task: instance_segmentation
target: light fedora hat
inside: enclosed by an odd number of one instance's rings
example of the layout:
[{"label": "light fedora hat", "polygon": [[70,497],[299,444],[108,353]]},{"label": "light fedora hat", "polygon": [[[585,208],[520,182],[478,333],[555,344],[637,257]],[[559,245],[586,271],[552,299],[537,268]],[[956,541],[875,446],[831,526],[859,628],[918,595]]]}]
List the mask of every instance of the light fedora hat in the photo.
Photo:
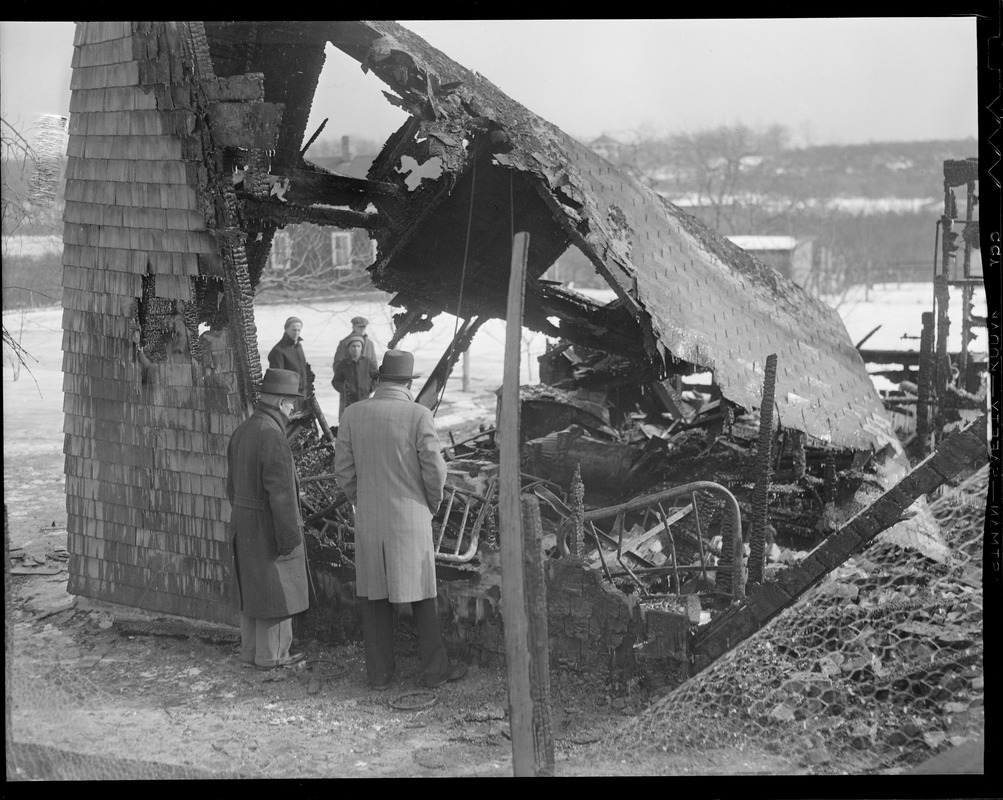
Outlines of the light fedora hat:
[{"label": "light fedora hat", "polygon": [[269,368],[265,374],[260,387],[262,393],[278,395],[303,397],[304,393],[299,390],[300,374],[294,371],[274,368]]},{"label": "light fedora hat", "polygon": [[422,376],[413,373],[414,363],[414,357],[412,353],[400,350],[386,350],[379,372],[381,377],[395,379],[414,379]]}]

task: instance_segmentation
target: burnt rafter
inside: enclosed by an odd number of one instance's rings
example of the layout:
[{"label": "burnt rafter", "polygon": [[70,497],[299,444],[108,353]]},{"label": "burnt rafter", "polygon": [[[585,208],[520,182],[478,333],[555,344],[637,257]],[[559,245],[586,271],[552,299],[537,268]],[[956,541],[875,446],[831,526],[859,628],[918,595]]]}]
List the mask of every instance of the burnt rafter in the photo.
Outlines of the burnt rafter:
[{"label": "burnt rafter", "polygon": [[364,209],[371,202],[383,198],[396,199],[402,192],[396,185],[384,182],[371,181],[340,175],[317,169],[289,169],[282,174],[290,180],[290,188],[287,194],[288,201],[303,206],[318,204],[337,206],[348,206],[356,210]]},{"label": "burnt rafter", "polygon": [[302,206],[291,203],[283,204],[270,200],[262,200],[245,196],[242,200],[242,216],[248,227],[256,229],[264,225],[279,227],[301,223],[309,223],[346,229],[359,228],[371,231],[377,231],[387,226],[388,220],[383,214],[359,212],[350,209],[322,206]]}]

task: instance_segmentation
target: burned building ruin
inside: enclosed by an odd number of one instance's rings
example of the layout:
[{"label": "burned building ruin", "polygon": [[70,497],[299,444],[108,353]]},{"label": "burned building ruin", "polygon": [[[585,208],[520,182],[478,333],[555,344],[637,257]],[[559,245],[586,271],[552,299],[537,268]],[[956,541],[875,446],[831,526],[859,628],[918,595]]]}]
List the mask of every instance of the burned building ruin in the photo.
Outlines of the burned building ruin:
[{"label": "burned building ruin", "polygon": [[[452,368],[485,319],[504,318],[512,235],[530,233],[523,325],[559,341],[540,366],[551,386],[523,395],[529,423],[536,401],[541,421],[526,429],[524,458],[543,480],[533,489],[556,515],[554,547],[564,544],[563,512],[576,468],[586,493],[611,486],[602,476],[624,478],[617,491],[729,479],[751,503],[749,464],[771,356],[771,417],[781,445],[774,457],[792,491],[815,496],[811,523],[791,511],[788,528],[824,535],[859,511],[858,488],[879,494],[907,463],[882,403],[837,313],[468,70],[394,22],[79,22],[74,49],[64,245],[64,362],[66,479],[71,593],[216,622],[232,622],[234,601],[227,568],[226,438],[252,407],[261,379],[252,301],[276,230],[293,223],[365,228],[379,245],[371,282],[393,296],[397,341],[430,328],[444,311],[465,322],[418,397],[433,408]],[[387,84],[386,98],[411,116],[385,143],[365,180],[340,176],[310,163],[307,121],[329,43]],[[468,486],[455,485],[439,533],[456,513],[463,521],[439,557],[444,566],[471,561],[490,528],[491,479],[471,467]],[[604,305],[543,277],[555,260],[571,246],[579,248],[617,296]],[[337,549],[345,543],[336,488],[305,511]],[[683,397],[682,379],[699,372],[713,375],[704,403]],[[840,486],[837,473],[857,475],[841,486],[846,505],[819,529],[816,519]],[[683,515],[696,524],[694,548],[712,537],[713,518],[700,530],[700,505],[694,495]],[[604,452],[589,473],[590,441],[621,448],[612,469]],[[640,524],[651,556],[651,523],[668,531],[675,507]],[[481,584],[465,594],[476,618],[492,594]],[[628,567],[664,564],[628,549]],[[456,462],[479,455],[475,442],[449,453]],[[676,461],[665,459],[670,432],[695,434],[675,440]],[[617,558],[635,533],[620,526]],[[694,575],[674,576],[675,595]]]}]

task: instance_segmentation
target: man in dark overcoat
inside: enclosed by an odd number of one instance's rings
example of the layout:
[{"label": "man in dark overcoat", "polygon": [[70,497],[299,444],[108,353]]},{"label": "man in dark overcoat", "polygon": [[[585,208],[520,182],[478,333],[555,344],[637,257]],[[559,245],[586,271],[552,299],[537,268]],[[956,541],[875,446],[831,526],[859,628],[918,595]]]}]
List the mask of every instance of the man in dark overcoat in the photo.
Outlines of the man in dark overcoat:
[{"label": "man in dark overcoat", "polygon": [[269,368],[295,371],[299,376],[298,386],[300,394],[293,407],[296,412],[303,411],[306,405],[306,398],[312,396],[314,389],[314,373],[306,359],[300,335],[303,327],[302,321],[296,317],[290,317],[285,322],[283,335],[279,342],[273,347],[268,356]]},{"label": "man in dark overcoat", "polygon": [[340,421],[335,453],[335,472],[338,483],[355,508],[356,592],[361,601],[365,662],[370,688],[388,689],[395,673],[393,614],[391,603],[410,603],[420,643],[423,685],[431,689],[464,676],[467,667],[463,662],[450,662],[443,642],[436,607],[437,588],[431,520],[443,498],[447,470],[430,409],[416,403],[410,390],[413,373],[413,354],[404,351],[388,350],[379,369],[380,383],[373,396],[349,406]]},{"label": "man in dark overcoat", "polygon": [[285,431],[295,398],[302,396],[299,376],[293,371],[268,368],[262,381],[260,399],[252,415],[234,430],[227,448],[228,471],[227,496],[232,508],[229,529],[239,596],[242,663],[265,669],[288,666],[303,660],[304,654],[289,654],[292,638],[292,616],[308,609],[308,578],[304,537],[294,462]]}]

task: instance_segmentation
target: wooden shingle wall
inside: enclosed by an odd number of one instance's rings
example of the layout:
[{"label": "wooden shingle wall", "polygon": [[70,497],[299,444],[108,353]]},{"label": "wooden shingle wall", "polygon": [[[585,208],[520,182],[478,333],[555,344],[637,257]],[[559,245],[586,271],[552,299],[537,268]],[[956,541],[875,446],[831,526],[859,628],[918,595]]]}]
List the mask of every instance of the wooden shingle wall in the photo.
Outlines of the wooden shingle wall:
[{"label": "wooden shingle wall", "polygon": [[[194,68],[199,56],[185,49],[186,23],[78,22],[73,53],[63,258],[64,444],[70,560],[70,593],[209,621],[235,621],[226,528],[230,508],[225,498],[226,446],[230,434],[248,410],[245,334],[254,327],[243,320],[236,332],[224,324],[200,336],[199,318],[192,314],[195,297],[218,296],[207,281],[224,282],[226,259],[241,258],[242,247],[220,238],[209,193],[213,170],[206,167],[204,110]],[[140,359],[140,346],[150,358],[145,367]]]}]

